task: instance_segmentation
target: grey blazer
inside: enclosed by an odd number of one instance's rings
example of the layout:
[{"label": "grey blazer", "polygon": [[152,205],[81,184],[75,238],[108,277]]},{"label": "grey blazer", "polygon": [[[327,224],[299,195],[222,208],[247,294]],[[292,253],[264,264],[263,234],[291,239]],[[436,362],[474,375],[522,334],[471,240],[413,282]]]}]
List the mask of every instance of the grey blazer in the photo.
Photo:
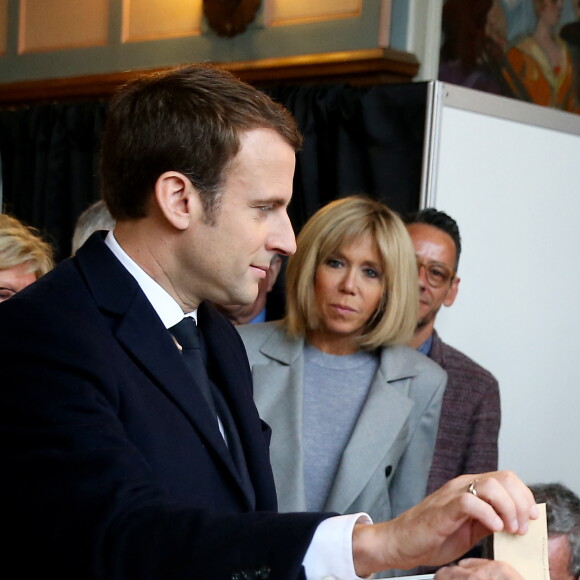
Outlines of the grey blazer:
[{"label": "grey blazer", "polygon": [[[324,510],[342,513],[366,512],[377,522],[393,518],[420,501],[424,497],[437,434],[441,402],[446,382],[446,373],[428,358],[405,346],[383,348],[380,357],[380,365],[350,439],[345,449]],[[289,339],[277,321],[238,327],[247,350],[254,382],[254,396],[260,415],[273,429],[270,451],[280,511],[302,511],[306,510],[303,470],[302,415],[303,339]]]}]

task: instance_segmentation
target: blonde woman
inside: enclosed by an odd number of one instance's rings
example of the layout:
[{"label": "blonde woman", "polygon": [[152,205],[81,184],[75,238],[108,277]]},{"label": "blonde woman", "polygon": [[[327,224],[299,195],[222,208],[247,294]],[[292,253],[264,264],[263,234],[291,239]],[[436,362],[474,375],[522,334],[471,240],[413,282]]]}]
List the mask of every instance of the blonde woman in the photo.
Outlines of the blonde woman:
[{"label": "blonde woman", "polygon": [[395,517],[424,498],[437,431],[441,400],[447,378],[442,368],[405,345],[416,327],[418,298],[417,267],[413,248],[402,221],[384,205],[370,199],[356,196],[334,201],[317,212],[306,224],[298,238],[296,254],[290,258],[287,269],[287,315],[283,321],[238,327],[246,347],[253,375],[255,400],[261,416],[272,428],[271,455],[280,511],[334,511],[342,513],[368,512],[376,522]]},{"label": "blonde woman", "polygon": [[51,246],[42,240],[36,230],[24,225],[15,218],[5,214],[0,214],[0,302],[6,300],[39,278],[53,268],[53,251]]}]

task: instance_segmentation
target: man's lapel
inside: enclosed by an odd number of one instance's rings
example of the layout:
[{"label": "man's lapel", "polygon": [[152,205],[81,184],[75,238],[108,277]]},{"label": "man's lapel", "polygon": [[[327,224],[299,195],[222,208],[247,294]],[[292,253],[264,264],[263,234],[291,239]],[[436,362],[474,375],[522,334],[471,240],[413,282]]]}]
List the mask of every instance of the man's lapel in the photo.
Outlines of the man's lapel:
[{"label": "man's lapel", "polygon": [[118,340],[134,359],[168,397],[172,399],[193,424],[200,434],[216,451],[221,458],[229,464],[230,457],[217,425],[217,420],[211,414],[199,386],[188,370],[180,352],[171,335],[165,328],[143,293],[138,291],[133,302],[125,312],[114,332]]},{"label": "man's lapel", "polygon": [[244,489],[251,508],[255,508],[255,497],[261,495],[262,497],[271,495],[271,501],[268,505],[269,509],[275,509],[275,495],[271,493],[274,488],[268,457],[268,446],[262,430],[262,425],[252,397],[252,379],[244,347],[238,334],[229,321],[212,306],[202,302],[198,310],[199,329],[203,335],[209,358],[211,362],[213,379],[223,395],[233,416],[243,450],[249,474],[254,490],[246,489],[242,480],[234,469],[234,474],[239,485]]},{"label": "man's lapel", "polygon": [[230,454],[217,425],[217,421],[211,414],[200,390],[192,382],[192,378],[170,333],[165,328],[157,314],[136,282],[105,245],[99,233],[94,235],[79,251],[76,257],[84,276],[98,306],[109,319],[112,331],[119,342],[145,374],[178,406],[207,445],[214,450],[217,458],[226,468],[238,486],[242,486]]}]

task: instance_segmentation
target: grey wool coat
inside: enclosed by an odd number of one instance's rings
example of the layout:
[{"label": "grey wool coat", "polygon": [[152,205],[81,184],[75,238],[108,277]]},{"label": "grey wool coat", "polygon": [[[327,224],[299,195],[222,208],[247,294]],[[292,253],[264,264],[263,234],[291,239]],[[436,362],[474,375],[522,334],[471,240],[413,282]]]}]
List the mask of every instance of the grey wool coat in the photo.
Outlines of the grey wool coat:
[{"label": "grey wool coat", "polygon": [[[437,434],[441,403],[446,383],[446,373],[428,358],[405,346],[382,348],[379,367],[370,387],[368,395],[345,449],[326,503],[323,510],[341,513],[367,512],[376,522],[393,518],[420,501],[424,497]],[[270,451],[280,511],[304,511],[306,507],[303,467],[303,440],[302,425],[304,340],[289,338],[278,322],[237,327],[247,349],[254,385],[254,398],[261,418],[271,426],[273,432]]]}]

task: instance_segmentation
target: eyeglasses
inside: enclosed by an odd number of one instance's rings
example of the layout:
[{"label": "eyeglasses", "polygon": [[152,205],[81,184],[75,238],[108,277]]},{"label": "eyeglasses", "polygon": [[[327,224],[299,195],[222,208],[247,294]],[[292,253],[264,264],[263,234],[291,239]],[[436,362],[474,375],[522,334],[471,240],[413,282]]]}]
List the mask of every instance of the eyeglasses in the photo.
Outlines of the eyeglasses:
[{"label": "eyeglasses", "polygon": [[424,263],[417,259],[417,265],[419,273],[422,267],[425,269],[426,278],[429,285],[434,288],[439,288],[445,285],[455,277],[455,272],[447,267],[446,265],[438,262],[432,262]]}]

